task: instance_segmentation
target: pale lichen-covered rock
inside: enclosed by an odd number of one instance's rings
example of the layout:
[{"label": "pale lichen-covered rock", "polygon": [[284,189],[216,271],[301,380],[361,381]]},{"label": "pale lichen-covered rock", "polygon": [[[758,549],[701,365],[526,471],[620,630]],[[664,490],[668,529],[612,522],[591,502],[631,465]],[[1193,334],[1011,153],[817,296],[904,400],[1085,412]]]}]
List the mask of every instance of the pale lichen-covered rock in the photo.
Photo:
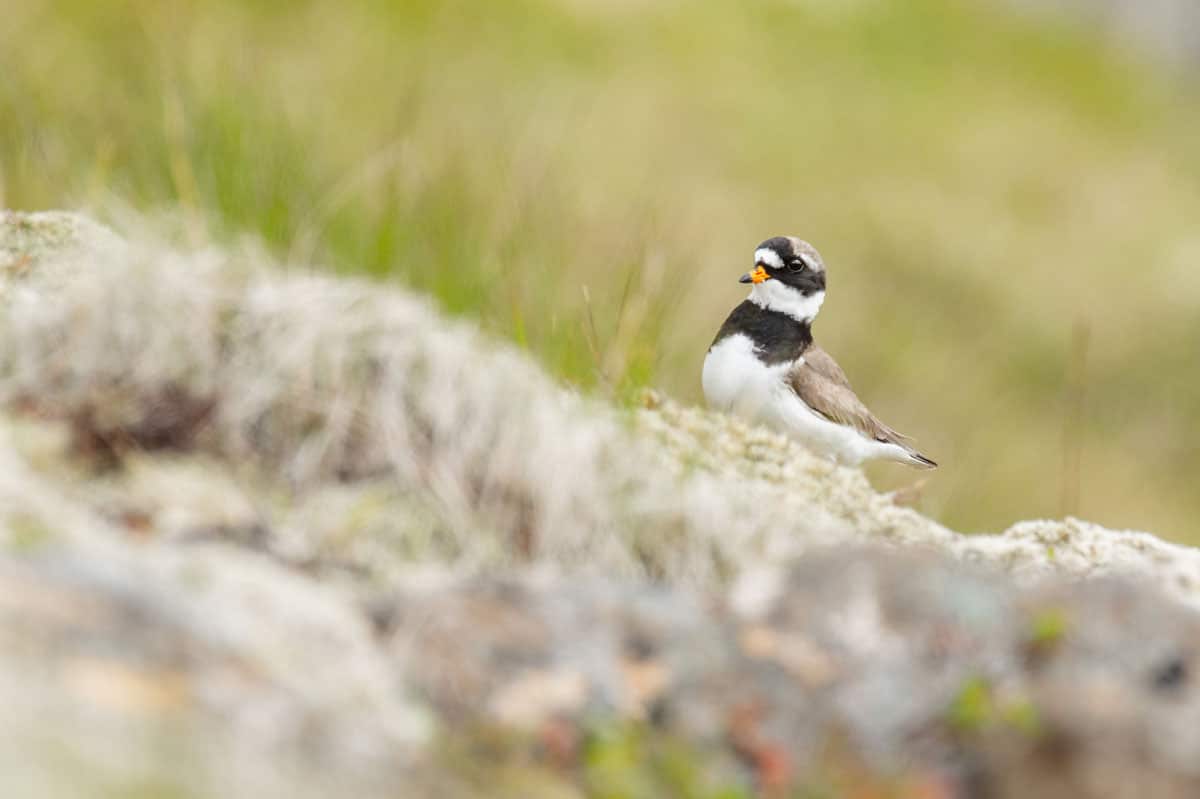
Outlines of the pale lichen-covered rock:
[{"label": "pale lichen-covered rock", "polygon": [[1124,581],[1098,580],[1071,590],[1055,584],[1022,591],[998,573],[968,568],[945,556],[853,548],[810,555],[768,581],[747,575],[726,607],[713,607],[694,593],[664,588],[539,577],[493,580],[413,579],[375,607],[385,620],[384,642],[440,715],[463,724],[498,723],[571,746],[583,746],[590,718],[600,717],[650,723],[663,735],[693,742],[709,769],[749,785],[791,774],[785,785],[813,790],[841,767],[830,743],[839,740],[866,774],[919,774],[945,796],[1109,796],[1118,783],[1153,785],[1157,796],[1188,796],[1200,789],[1200,732],[1192,722],[1200,708],[1200,691],[1192,684],[1200,637],[1200,617]]},{"label": "pale lichen-covered rock", "polygon": [[74,253],[78,253],[101,237],[115,239],[111,233],[84,216],[63,212],[22,213],[0,210],[0,268],[11,274],[33,269],[48,258],[57,258]]},{"label": "pale lichen-covered rock", "polygon": [[21,213],[0,209],[0,297],[5,297],[28,276],[36,274],[44,286],[51,275],[60,271],[68,278],[90,259],[100,254],[111,254],[122,248],[121,238],[84,215],[64,212]]},{"label": "pale lichen-covered rock", "polygon": [[319,796],[350,782],[367,790],[384,770],[410,759],[431,732],[426,714],[398,687],[364,617],[346,597],[270,560],[228,548],[164,544],[139,525],[113,524],[81,507],[6,451],[0,457],[0,653],[0,699],[7,711],[0,731],[0,791],[8,796],[85,795],[90,791],[124,791],[142,779],[165,790],[201,790],[212,795],[293,795],[294,786],[306,786],[302,795]]},{"label": "pale lichen-covered rock", "polygon": [[524,356],[394,287],[276,268],[256,250],[178,249],[134,230],[123,240],[79,216],[0,214],[0,589],[0,696],[17,725],[0,726],[0,794],[37,795],[146,784],[197,795],[327,795],[331,784],[371,797],[419,774],[437,795],[506,795],[490,766],[465,782],[439,752],[475,751],[479,730],[499,729],[519,742],[487,750],[519,753],[561,795],[571,795],[592,760],[595,724],[634,725],[687,744],[716,781],[811,787],[821,761],[877,776],[904,767],[955,795],[982,778],[1000,795],[1049,795],[1047,785],[1099,797],[1120,768],[1156,781],[1162,795],[1191,795],[1200,746],[1188,728],[1198,640],[1191,606],[1200,601],[1200,555],[1145,533],[1110,531],[1077,520],[1024,522],[997,536],[963,536],[873,490],[861,471],[834,466],[777,434],[651,395],[641,410],[621,411],[562,389]]},{"label": "pale lichen-covered rock", "polygon": [[[28,240],[46,217],[9,214],[0,228],[0,247],[40,252],[39,259],[63,264],[44,285],[37,269],[20,277],[22,288],[0,318],[0,401],[69,424],[76,447],[141,462],[139,452],[171,451],[237,464],[257,493],[292,499],[253,504],[229,490],[233,511],[208,502],[213,519],[192,518],[187,524],[216,531],[258,525],[266,548],[283,549],[319,562],[322,553],[380,576],[405,562],[435,560],[480,568],[530,560],[601,569],[611,574],[662,576],[700,586],[723,581],[748,564],[792,558],[812,547],[856,539],[927,545],[1027,573],[1172,572],[1168,588],[1192,601],[1200,569],[1196,552],[1132,533],[1111,533],[1074,521],[1019,526],[997,538],[960,536],[873,490],[859,471],[834,466],[775,434],[724,417],[655,398],[630,424],[620,414],[559,388],[519,353],[484,339],[468,325],[446,321],[424,301],[378,284],[274,270],[257,251],[179,251],[148,238],[78,250],[80,240],[114,241],[112,233],[64,234],[96,227],[73,216],[41,245]],[[81,500],[95,504],[112,491],[129,499],[128,511],[157,520],[180,519],[155,508],[166,494],[132,487],[156,474],[154,460],[105,484],[74,486]],[[328,517],[315,536],[306,521],[317,506],[308,498],[337,495],[338,516],[351,507],[349,524]],[[205,481],[195,469],[183,483]]]}]

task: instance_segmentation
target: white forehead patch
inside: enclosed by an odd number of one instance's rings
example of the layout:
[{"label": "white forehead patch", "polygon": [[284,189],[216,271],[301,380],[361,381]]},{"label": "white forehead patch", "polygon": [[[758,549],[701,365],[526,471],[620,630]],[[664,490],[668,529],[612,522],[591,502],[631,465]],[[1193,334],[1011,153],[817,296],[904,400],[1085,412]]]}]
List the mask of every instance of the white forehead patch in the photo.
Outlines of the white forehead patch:
[{"label": "white forehead patch", "polygon": [[761,263],[776,269],[782,269],[784,265],[782,258],[773,250],[769,248],[760,248],[755,251],[755,263]]}]

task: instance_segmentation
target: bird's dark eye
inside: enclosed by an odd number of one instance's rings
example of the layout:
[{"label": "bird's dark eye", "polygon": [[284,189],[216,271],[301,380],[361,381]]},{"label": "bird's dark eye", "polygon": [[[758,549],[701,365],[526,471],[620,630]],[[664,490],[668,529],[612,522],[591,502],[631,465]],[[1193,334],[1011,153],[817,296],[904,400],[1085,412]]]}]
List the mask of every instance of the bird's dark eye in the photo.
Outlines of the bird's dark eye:
[{"label": "bird's dark eye", "polygon": [[806,263],[800,259],[789,261],[788,267],[790,271],[795,273],[802,272],[806,267]]}]

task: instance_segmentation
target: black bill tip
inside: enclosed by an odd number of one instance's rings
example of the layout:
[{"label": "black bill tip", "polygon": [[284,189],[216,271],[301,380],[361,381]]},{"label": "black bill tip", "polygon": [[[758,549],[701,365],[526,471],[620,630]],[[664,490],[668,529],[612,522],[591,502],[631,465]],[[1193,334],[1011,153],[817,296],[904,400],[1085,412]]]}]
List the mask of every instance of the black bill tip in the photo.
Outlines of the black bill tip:
[{"label": "black bill tip", "polygon": [[911,456],[916,463],[915,464],[918,468],[929,469],[934,469],[938,468],[938,464],[934,461],[917,452],[912,452]]},{"label": "black bill tip", "polygon": [[739,283],[746,284],[754,282],[752,276],[749,272],[739,278]]}]

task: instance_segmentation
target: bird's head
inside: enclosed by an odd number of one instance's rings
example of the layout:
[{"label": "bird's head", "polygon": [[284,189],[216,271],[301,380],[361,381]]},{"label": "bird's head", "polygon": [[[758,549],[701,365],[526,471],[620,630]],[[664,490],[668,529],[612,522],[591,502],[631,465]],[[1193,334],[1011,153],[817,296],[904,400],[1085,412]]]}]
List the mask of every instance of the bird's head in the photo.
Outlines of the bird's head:
[{"label": "bird's head", "polygon": [[811,322],[819,310],[825,296],[826,270],[818,251],[809,243],[798,238],[778,236],[767,240],[757,246],[754,256],[754,269],[742,276],[740,282],[753,284],[750,300],[767,309],[785,313],[800,321]]}]

